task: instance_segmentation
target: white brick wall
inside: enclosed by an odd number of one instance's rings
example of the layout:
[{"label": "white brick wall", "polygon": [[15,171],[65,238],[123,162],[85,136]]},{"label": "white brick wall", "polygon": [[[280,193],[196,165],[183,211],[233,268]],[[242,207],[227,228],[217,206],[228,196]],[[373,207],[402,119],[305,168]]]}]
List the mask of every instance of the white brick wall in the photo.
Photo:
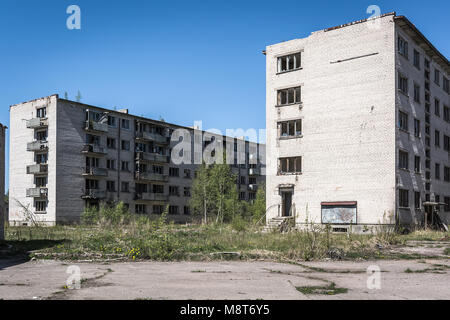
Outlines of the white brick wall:
[{"label": "white brick wall", "polygon": [[[267,47],[267,142],[267,207],[274,206],[268,213],[268,219],[278,215],[277,204],[281,204],[281,198],[278,192],[278,184],[295,184],[293,200],[296,209],[297,223],[304,223],[308,214],[309,221],[321,223],[321,202],[358,201],[357,224],[392,223],[395,204],[395,110],[394,73],[389,71],[395,69],[394,40],[394,27],[392,16],[381,18],[380,29],[369,29],[366,23],[357,24],[334,30],[316,32],[307,38],[294,40]],[[284,141],[278,141],[276,131],[277,121],[292,118],[303,118],[303,138]],[[275,107],[277,89],[301,84],[303,106]],[[277,56],[302,50],[302,70],[277,75]],[[277,158],[285,156],[302,156],[302,174],[295,176],[277,176]],[[337,63],[331,62],[370,54],[374,55]]]},{"label": "white brick wall", "polygon": [[[281,204],[278,186],[282,184],[294,184],[293,202],[296,209],[297,223],[302,224],[308,215],[310,220],[321,223],[321,202],[357,201],[357,223],[361,225],[386,224],[394,223],[397,215],[401,223],[416,223],[423,220],[422,210],[414,210],[414,191],[420,191],[424,201],[425,195],[425,159],[424,136],[425,130],[423,61],[424,51],[396,24],[394,15],[387,15],[377,19],[380,28],[372,28],[368,22],[356,23],[332,30],[315,32],[308,37],[268,46],[266,50],[267,62],[267,155],[267,206],[271,208],[266,219],[278,216]],[[435,66],[449,79],[444,69],[433,61],[431,69],[431,172],[432,180],[431,201],[437,193],[442,203],[445,196],[450,196],[450,184],[443,181],[444,166],[449,166],[449,153],[443,151],[443,134],[449,136],[450,124],[442,120],[443,105],[449,106],[449,95],[440,88],[433,83]],[[302,118],[303,138],[281,140],[277,139],[277,121],[296,118]],[[276,107],[276,93],[278,89],[292,87],[302,85],[302,105]],[[302,174],[293,176],[277,176],[278,157],[302,156]],[[302,69],[277,75],[277,57],[302,50]],[[397,73],[398,69],[409,78],[409,97],[397,91]],[[409,42],[409,61],[398,55],[396,47],[398,33]],[[410,152],[410,171],[398,170],[398,152],[400,148]],[[398,210],[398,188],[409,189],[409,210]],[[402,132],[397,127],[399,109],[409,114],[409,133]],[[420,51],[422,68],[420,72],[413,66],[413,47]],[[421,105],[413,101],[413,80],[421,86]],[[422,139],[414,138],[414,117],[421,120]],[[413,172],[415,154],[420,155],[423,169],[421,175]],[[434,116],[434,97],[441,101],[441,118]],[[441,132],[441,148],[434,147],[434,129]],[[437,161],[441,166],[441,180],[434,179],[434,165]],[[441,213],[441,217],[448,221],[448,213]]]}]

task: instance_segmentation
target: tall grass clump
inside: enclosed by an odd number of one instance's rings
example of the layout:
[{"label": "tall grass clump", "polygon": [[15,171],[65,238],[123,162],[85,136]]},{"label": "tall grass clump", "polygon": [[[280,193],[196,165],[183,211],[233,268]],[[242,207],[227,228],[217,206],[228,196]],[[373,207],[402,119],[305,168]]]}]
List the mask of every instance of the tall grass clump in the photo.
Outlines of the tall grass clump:
[{"label": "tall grass clump", "polygon": [[109,205],[103,204],[99,207],[92,206],[86,207],[84,211],[81,216],[81,220],[83,224],[88,225],[99,225],[105,227],[112,227],[129,224],[131,220],[131,215],[129,211],[126,207],[123,202],[120,202],[115,205]]}]

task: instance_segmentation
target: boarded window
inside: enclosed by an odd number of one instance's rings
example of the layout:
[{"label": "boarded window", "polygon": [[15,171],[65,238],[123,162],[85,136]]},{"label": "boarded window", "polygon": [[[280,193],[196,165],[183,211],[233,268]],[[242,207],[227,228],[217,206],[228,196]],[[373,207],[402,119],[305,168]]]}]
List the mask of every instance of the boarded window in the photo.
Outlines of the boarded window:
[{"label": "boarded window", "polygon": [[322,210],[322,223],[327,224],[357,224],[357,203],[355,202],[322,202],[321,206]]}]

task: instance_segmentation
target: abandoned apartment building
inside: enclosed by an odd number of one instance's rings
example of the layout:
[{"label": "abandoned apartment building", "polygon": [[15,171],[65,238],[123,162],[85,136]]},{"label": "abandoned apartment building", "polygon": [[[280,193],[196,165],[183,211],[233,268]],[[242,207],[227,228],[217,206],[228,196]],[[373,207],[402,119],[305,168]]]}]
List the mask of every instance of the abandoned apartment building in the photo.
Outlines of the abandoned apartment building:
[{"label": "abandoned apartment building", "polygon": [[294,217],[299,228],[307,222],[329,224],[336,231],[367,231],[378,225],[423,225],[439,218],[444,223],[450,223],[450,137],[449,62],[406,17],[390,13],[373,19],[359,21],[315,32],[308,37],[271,45],[263,52],[266,56],[266,74],[267,156],[267,223],[274,225]]},{"label": "abandoned apartment building", "polygon": [[[48,225],[77,222],[86,206],[97,206],[103,202],[110,203],[123,202],[133,214],[161,214],[168,205],[169,218],[178,221],[188,221],[192,215],[189,205],[192,183],[201,161],[174,164],[171,158],[171,148],[179,142],[170,141],[172,133],[179,128],[188,130],[191,136],[196,132],[205,135],[202,131],[132,115],[126,110],[111,110],[62,99],[55,95],[11,106],[10,111],[10,193],[9,222],[14,225],[23,225],[27,223],[25,212],[32,212],[37,220]],[[265,146],[233,137],[235,163],[230,166],[237,177],[236,181],[240,199],[250,201],[255,199],[258,186],[265,181],[265,166],[261,160],[265,153]],[[211,140],[202,140],[199,147],[204,150]],[[237,161],[237,150],[244,160]]]}]

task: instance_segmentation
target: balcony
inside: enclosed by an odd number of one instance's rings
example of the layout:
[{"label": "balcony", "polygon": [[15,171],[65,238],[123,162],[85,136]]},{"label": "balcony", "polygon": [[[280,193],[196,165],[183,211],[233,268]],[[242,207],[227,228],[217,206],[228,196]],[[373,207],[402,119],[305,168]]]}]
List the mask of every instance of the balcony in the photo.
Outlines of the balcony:
[{"label": "balcony", "polygon": [[48,119],[46,118],[34,118],[30,120],[27,120],[26,123],[26,127],[30,129],[37,129],[44,128],[48,126]]},{"label": "balcony", "polygon": [[106,198],[106,191],[102,191],[98,189],[85,189],[84,193],[82,196],[83,199],[102,199]]},{"label": "balcony", "polygon": [[161,155],[156,153],[140,152],[136,152],[136,161],[146,161],[150,162],[167,163],[169,162],[169,157],[165,155]]},{"label": "balcony", "polygon": [[36,198],[47,197],[48,193],[48,189],[45,187],[38,187],[36,188],[30,188],[26,190],[26,196]]},{"label": "balcony", "polygon": [[90,153],[101,154],[105,154],[107,153],[105,148],[97,144],[87,144],[83,146],[82,153]]},{"label": "balcony", "polygon": [[107,123],[103,123],[90,120],[89,120],[85,122],[85,126],[84,128],[86,131],[95,132],[101,133],[108,132],[108,125]]},{"label": "balcony", "polygon": [[135,172],[135,178],[136,180],[147,181],[166,182],[168,181],[168,175],[154,173],[144,172]]},{"label": "balcony", "polygon": [[258,168],[250,168],[249,171],[249,175],[252,176],[260,175],[260,169]]},{"label": "balcony", "polygon": [[40,151],[44,151],[48,150],[48,142],[46,141],[41,141],[37,140],[39,141],[35,141],[28,143],[27,144],[27,151],[34,151],[32,152]]},{"label": "balcony", "polygon": [[150,201],[168,201],[168,196],[160,193],[136,193],[135,196],[135,200]]},{"label": "balcony", "polygon": [[46,164],[33,164],[35,165],[31,165],[27,166],[27,174],[36,174],[34,175],[41,174],[47,174],[48,170],[48,165]]},{"label": "balcony", "polygon": [[257,184],[249,184],[248,186],[248,190],[253,191],[257,191],[258,187]]},{"label": "balcony", "polygon": [[106,168],[90,167],[86,167],[84,172],[83,173],[84,176],[90,176],[101,177],[105,177],[108,175],[108,171]]},{"label": "balcony", "polygon": [[146,140],[155,142],[161,144],[169,144],[169,138],[157,133],[143,132],[136,132],[136,139]]}]

